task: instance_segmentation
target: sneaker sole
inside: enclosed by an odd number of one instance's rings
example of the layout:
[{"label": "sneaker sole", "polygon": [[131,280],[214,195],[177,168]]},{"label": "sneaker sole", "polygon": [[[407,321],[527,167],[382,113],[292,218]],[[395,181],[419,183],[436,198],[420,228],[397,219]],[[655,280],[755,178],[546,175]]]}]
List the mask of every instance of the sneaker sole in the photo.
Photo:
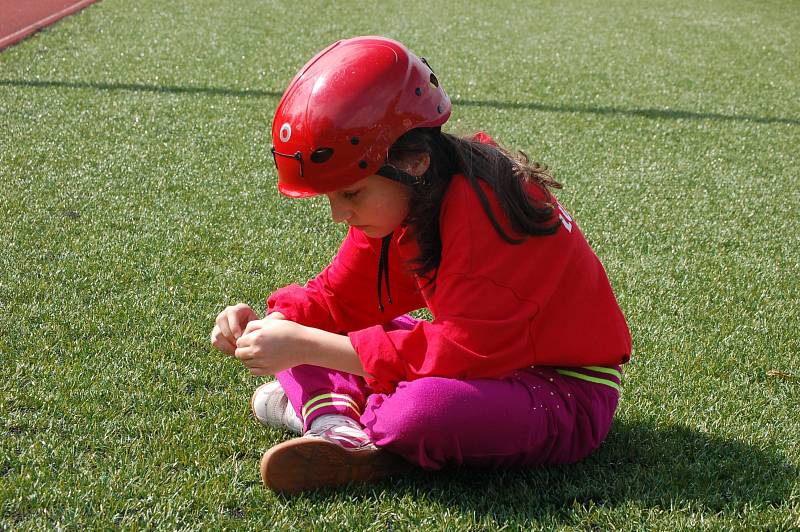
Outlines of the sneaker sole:
[{"label": "sneaker sole", "polygon": [[281,493],[292,494],[325,487],[339,486],[354,482],[362,483],[376,481],[391,475],[402,473],[409,470],[410,464],[397,455],[381,449],[348,450],[335,443],[322,439],[297,438],[274,446],[263,455],[260,464],[261,477],[265,487]]}]

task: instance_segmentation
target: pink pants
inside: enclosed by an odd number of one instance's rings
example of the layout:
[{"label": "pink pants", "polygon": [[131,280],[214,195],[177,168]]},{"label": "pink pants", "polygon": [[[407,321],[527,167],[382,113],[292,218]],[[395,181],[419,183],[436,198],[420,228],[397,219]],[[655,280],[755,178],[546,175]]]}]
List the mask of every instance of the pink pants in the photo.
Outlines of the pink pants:
[{"label": "pink pants", "polygon": [[[361,422],[372,441],[427,469],[439,469],[445,466],[462,464],[499,467],[524,464],[546,464],[575,462],[587,456],[601,444],[610,428],[619,397],[620,367],[555,368],[535,367],[519,370],[502,379],[480,379],[465,381],[434,376],[401,383],[392,394],[374,394],[362,378],[351,374],[306,365],[292,368],[276,375],[306,429],[319,415],[335,413],[347,415]],[[387,325],[387,329],[410,328],[416,320],[406,315]]]}]

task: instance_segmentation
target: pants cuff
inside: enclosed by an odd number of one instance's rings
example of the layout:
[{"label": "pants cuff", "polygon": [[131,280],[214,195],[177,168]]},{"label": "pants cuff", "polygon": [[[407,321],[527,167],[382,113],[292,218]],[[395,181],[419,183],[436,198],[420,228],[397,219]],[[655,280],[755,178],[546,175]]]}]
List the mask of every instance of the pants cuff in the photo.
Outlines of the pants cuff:
[{"label": "pants cuff", "polygon": [[307,431],[314,419],[322,415],[331,414],[341,414],[360,422],[361,413],[361,409],[355,400],[350,396],[346,394],[334,393],[325,393],[316,396],[308,400],[302,408],[301,417],[304,423],[303,432]]}]

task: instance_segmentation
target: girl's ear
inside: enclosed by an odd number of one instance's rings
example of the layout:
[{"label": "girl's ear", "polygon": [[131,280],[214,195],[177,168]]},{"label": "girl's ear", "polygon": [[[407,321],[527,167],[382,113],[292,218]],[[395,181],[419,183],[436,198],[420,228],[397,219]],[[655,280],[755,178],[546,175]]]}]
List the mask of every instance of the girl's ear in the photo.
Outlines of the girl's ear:
[{"label": "girl's ear", "polygon": [[422,176],[428,169],[430,165],[430,154],[423,152],[418,152],[408,156],[408,157],[403,160],[401,170],[416,177]]}]

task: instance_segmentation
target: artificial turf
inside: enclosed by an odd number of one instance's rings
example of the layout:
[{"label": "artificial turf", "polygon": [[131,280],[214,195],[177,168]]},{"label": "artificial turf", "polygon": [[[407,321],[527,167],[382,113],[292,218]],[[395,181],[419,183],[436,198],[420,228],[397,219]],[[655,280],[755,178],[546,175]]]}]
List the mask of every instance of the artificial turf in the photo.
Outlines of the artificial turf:
[{"label": "artificial turf", "polygon": [[[72,528],[423,529],[647,528],[800,528],[800,85],[800,13],[795,2],[679,1],[453,2],[384,1],[360,5],[329,2],[103,1],[0,54],[0,529]],[[566,188],[558,194],[603,260],[635,339],[618,416],[605,445],[582,464],[526,470],[421,472],[371,485],[283,498],[261,488],[256,467],[262,451],[289,435],[260,428],[249,419],[248,397],[259,381],[208,344],[213,318],[224,305],[244,300],[263,312],[265,295],[279,286],[308,279],[329,261],[345,230],[330,223],[324,200],[291,201],[278,196],[269,148],[271,118],[277,100],[295,71],[314,53],[339,37],[378,33],[399,39],[428,59],[455,103],[449,131],[466,134],[481,129],[549,166]]]}]

